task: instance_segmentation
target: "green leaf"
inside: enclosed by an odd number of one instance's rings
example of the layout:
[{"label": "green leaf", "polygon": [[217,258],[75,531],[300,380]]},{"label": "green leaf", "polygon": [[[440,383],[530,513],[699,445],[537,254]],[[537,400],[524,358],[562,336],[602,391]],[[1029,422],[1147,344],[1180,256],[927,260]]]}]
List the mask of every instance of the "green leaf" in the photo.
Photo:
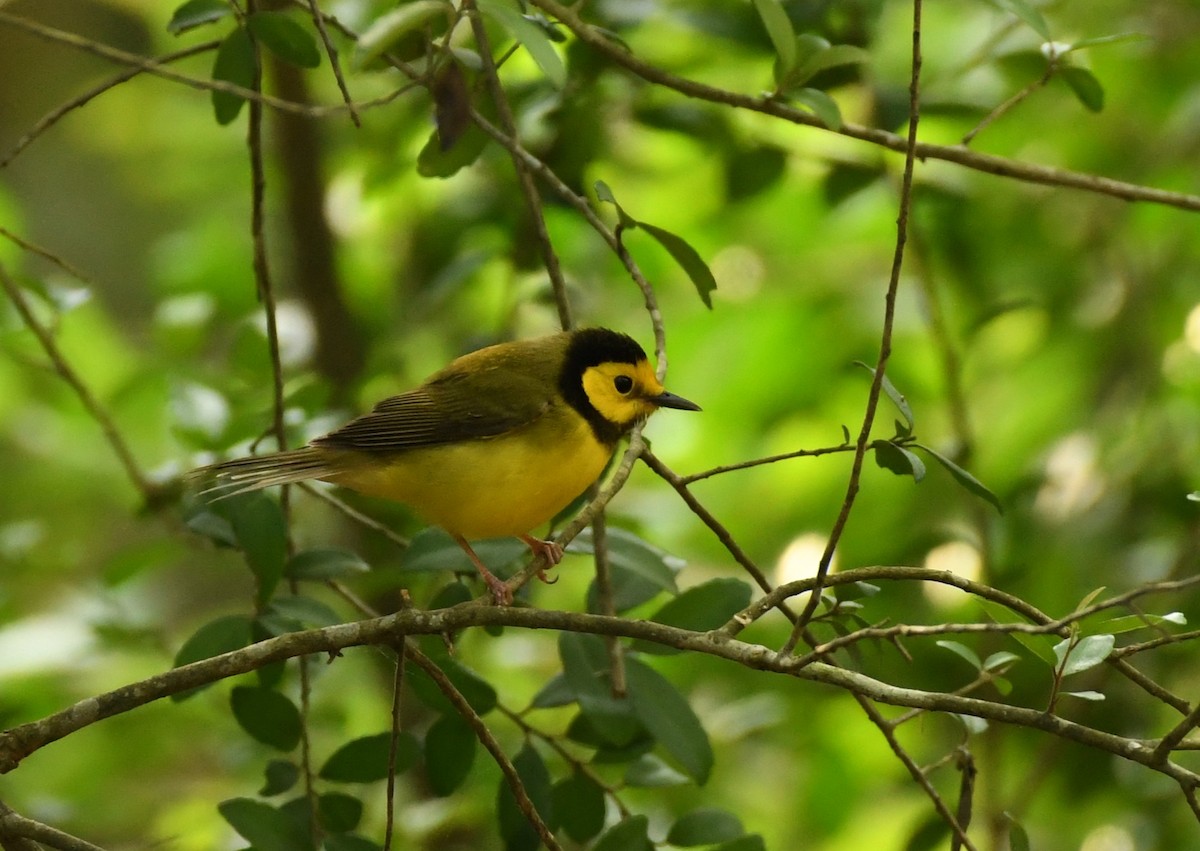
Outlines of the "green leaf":
[{"label": "green leaf", "polygon": [[997,496],[972,475],[954,462],[927,446],[918,443],[913,445],[938,461],[952,476],[966,490],[990,503],[999,513],[1003,514],[1003,509]]},{"label": "green leaf", "polygon": [[186,640],[175,656],[174,667],[178,667],[225,653],[240,649],[252,643],[251,630],[251,617],[244,615],[227,615],[215,619],[203,625]]},{"label": "green leaf", "polygon": [[294,787],[300,776],[299,767],[291,761],[277,759],[268,761],[264,772],[265,776],[264,784],[258,794],[262,796],[271,796],[283,793]]},{"label": "green leaf", "polygon": [[321,54],[314,36],[311,32],[292,18],[288,13],[280,11],[260,11],[248,16],[246,23],[251,33],[276,56],[289,63],[304,68],[317,68],[321,62]]},{"label": "green leaf", "polygon": [[903,476],[911,475],[917,483],[922,480],[926,472],[924,464],[914,453],[899,445],[887,440],[876,440],[870,445],[874,450],[875,463],[881,468],[886,469],[897,475]]},{"label": "green leaf", "polygon": [[790,96],[819,72],[831,68],[867,62],[870,57],[867,51],[855,46],[846,44],[832,45],[825,39],[811,34],[803,34],[797,38],[797,60],[790,73],[781,79],[777,79],[779,91],[786,96]]},{"label": "green leaf", "polygon": [[988,723],[986,719],[971,715],[956,713],[955,716],[963,725],[968,735],[979,735],[987,731],[988,727]]},{"label": "green leaf", "polygon": [[[445,531],[435,527],[428,527],[414,536],[401,561],[401,568],[405,571],[423,572],[430,571],[449,571],[476,574],[476,568],[461,547]],[[527,549],[523,543],[514,538],[499,538],[472,542],[473,549],[482,561],[494,570],[515,562]]]},{"label": "green leaf", "polygon": [[935,814],[924,819],[910,835],[904,846],[904,851],[932,851],[945,847],[945,840],[950,834],[949,827],[943,819]]},{"label": "green leaf", "polygon": [[[456,660],[448,657],[443,650],[442,654],[432,653],[433,659],[446,677],[479,715],[486,715],[494,709],[497,703],[497,695],[494,687],[478,674]],[[406,674],[406,683],[421,701],[438,712],[451,713],[456,711],[437,684],[424,670],[411,665]]]},{"label": "green leaf", "polygon": [[947,640],[937,640],[935,644],[961,657],[977,671],[983,670],[983,664],[976,653],[973,650],[957,641]]},{"label": "green leaf", "polygon": [[246,561],[257,581],[257,600],[260,605],[266,605],[283,575],[287,548],[287,533],[281,509],[275,500],[258,491],[231,497],[221,503],[220,510],[229,518],[238,545],[243,551]]},{"label": "green leaf", "polygon": [[343,793],[324,793],[318,798],[317,805],[320,825],[326,830],[335,833],[346,833],[353,830],[359,825],[363,812],[363,802],[357,798]]},{"label": "green leaf", "polygon": [[301,825],[284,813],[268,804],[245,798],[235,798],[218,803],[218,811],[237,833],[254,846],[255,851],[295,851],[302,848],[311,847],[312,843]]},{"label": "green leaf", "polygon": [[628,228],[637,228],[638,222],[627,214],[622,207],[617,201],[609,186],[603,180],[597,180],[594,184],[597,199],[602,202],[611,203],[616,209],[621,226]]},{"label": "green leaf", "polygon": [[694,285],[702,301],[709,310],[713,308],[711,293],[717,289],[717,284],[711,270],[696,250],[681,237],[662,228],[639,221],[638,226],[662,245],[683,269]]},{"label": "green leaf", "polygon": [[[230,615],[220,617],[203,625],[185,641],[175,656],[174,668],[243,648],[252,643],[251,618],[244,615]],[[181,701],[212,685],[209,684],[172,695],[172,701]]]},{"label": "green leaf", "polygon": [[749,834],[720,844],[712,849],[712,851],[766,851],[765,843],[761,835],[757,834]]},{"label": "green leaf", "polygon": [[1061,667],[1063,676],[1070,676],[1090,669],[1104,662],[1115,647],[1115,636],[1107,634],[1085,636],[1072,645],[1071,639],[1064,639],[1054,646],[1054,653]]},{"label": "green leaf", "polygon": [[1092,624],[1093,618],[1089,618],[1081,625],[1086,632],[1100,632],[1112,634],[1118,634],[1166,625],[1187,625],[1186,617],[1180,612],[1173,612],[1166,615],[1140,614],[1098,619]]},{"label": "green leaf", "polygon": [[[907,426],[907,432],[911,433],[915,427],[915,422],[913,413],[905,395],[898,390],[885,372],[881,381],[881,389],[893,403],[904,418]],[[854,361],[855,365],[860,366],[866,370],[874,377],[878,373],[875,368],[861,361]]]},{"label": "green leaf", "polygon": [[561,674],[556,674],[539,690],[530,703],[530,708],[552,708],[568,705],[576,701],[576,694],[569,684],[565,676]]},{"label": "green leaf", "polygon": [[354,834],[336,834],[325,837],[322,847],[324,851],[381,851],[381,846],[374,842]]},{"label": "green leaf", "polygon": [[346,550],[332,549],[313,549],[298,553],[290,558],[285,565],[284,575],[292,579],[321,581],[339,579],[369,571],[369,565],[357,554]]},{"label": "green leaf", "polygon": [[[610,527],[607,532],[606,541],[610,565],[615,568],[625,569],[638,575],[662,590],[677,594],[676,575],[687,565],[683,560],[670,554],[628,531],[617,527]],[[595,553],[591,528],[585,530],[568,545],[568,552]]]},{"label": "green leaf", "polygon": [[567,79],[566,68],[545,30],[526,18],[515,6],[511,6],[502,0],[476,0],[476,4],[481,12],[498,23],[527,50],[533,59],[555,88],[560,90],[565,87]]},{"label": "green leaf", "polygon": [[[352,740],[335,751],[320,769],[319,776],[323,779],[336,782],[366,783],[387,778],[391,734],[386,732]],[[414,736],[406,731],[401,731],[398,738],[395,770],[397,774],[405,772],[417,763],[421,748]]]},{"label": "green leaf", "polygon": [[353,62],[354,68],[363,69],[394,49],[407,36],[420,34],[435,19],[445,19],[453,10],[450,4],[439,0],[414,0],[403,4],[373,21],[360,36],[355,47]]},{"label": "green leaf", "polygon": [[457,713],[446,713],[437,718],[428,730],[425,740],[425,758],[426,774],[431,789],[436,795],[445,796],[455,791],[468,776],[475,756],[478,740],[472,727]]},{"label": "green leaf", "polygon": [[1040,12],[1025,0],[985,0],[989,5],[1012,14],[1031,28],[1047,42],[1053,40],[1048,25]]},{"label": "green leaf", "polygon": [[654,851],[654,845],[650,840],[648,834],[648,818],[644,815],[636,815],[625,819],[608,830],[593,847],[591,851]]},{"label": "green leaf", "polygon": [[[552,791],[550,775],[538,751],[528,741],[511,761],[535,810],[548,825],[554,825]],[[535,851],[542,846],[540,838],[518,806],[512,791],[506,779],[502,777],[499,782],[497,809],[500,834],[504,838],[506,851]]]},{"label": "green leaf", "polygon": [[1133,32],[1121,33],[1082,39],[1070,45],[1066,52],[1088,49],[1093,47],[1132,42],[1149,40],[1149,36],[1143,33]]},{"label": "green leaf", "polygon": [[[752,594],[750,586],[735,577],[713,579],[685,591],[665,604],[648,619],[652,621],[695,631],[705,631],[719,627],[748,605]],[[680,651],[647,641],[637,640],[632,645],[632,649],[647,653],[669,655]]]},{"label": "green leaf", "polygon": [[665,841],[669,844],[685,847],[710,845],[735,839],[742,836],[745,831],[740,819],[731,813],[715,807],[705,807],[693,811],[679,818],[670,829]]},{"label": "green leaf", "polygon": [[560,825],[572,839],[581,844],[586,843],[603,829],[606,811],[604,790],[590,776],[577,769],[573,774],[554,785],[553,802],[554,813]]},{"label": "green leaf", "polygon": [[790,19],[778,0],[754,0],[754,4],[778,56],[778,72],[776,76],[777,81],[786,77],[796,65],[796,36]]},{"label": "green leaf", "polygon": [[231,14],[231,8],[225,0],[191,0],[176,8],[166,27],[167,31],[174,35],[178,35],[191,29],[202,25],[214,22]]},{"label": "green leaf", "polygon": [[1027,832],[1018,820],[1008,812],[1004,812],[1003,816],[1008,825],[1008,838],[1010,851],[1031,851],[1031,844]]},{"label": "green leaf", "polygon": [[706,733],[684,696],[658,672],[635,659],[629,657],[626,661],[626,673],[630,700],[638,717],[662,747],[699,786],[707,781],[713,765],[713,753]]},{"label": "green leaf", "polygon": [[1086,690],[1084,691],[1066,691],[1062,692],[1063,695],[1094,702],[1104,701],[1107,697],[1103,694],[1093,690]]},{"label": "green leaf", "polygon": [[632,743],[643,730],[635,714],[635,708],[629,699],[615,697],[612,690],[611,664],[606,645],[600,636],[562,631],[559,636],[558,645],[565,679],[580,707],[603,742],[619,747]]},{"label": "green leaf", "polygon": [[[257,61],[253,42],[248,32],[241,26],[231,31],[218,48],[214,62],[212,76],[214,80],[234,84],[246,89],[253,89],[256,78]],[[240,95],[215,90],[210,93],[217,124],[227,125],[236,118],[245,100]]]},{"label": "green leaf", "polygon": [[810,111],[829,129],[836,131],[840,130],[842,125],[842,119],[839,107],[835,100],[823,91],[812,88],[804,88],[788,93],[789,98]]},{"label": "green leaf", "polygon": [[688,778],[655,755],[647,753],[641,756],[629,766],[624,777],[624,783],[629,786],[637,787],[658,788],[683,785],[690,782]]},{"label": "green leaf", "polygon": [[1013,653],[1006,651],[1000,651],[991,654],[983,661],[983,670],[992,671],[1020,661],[1020,657]]},{"label": "green leaf", "polygon": [[256,740],[285,752],[294,749],[299,743],[302,731],[302,723],[299,711],[289,698],[274,690],[255,686],[239,686],[232,689],[230,698],[233,715],[241,727]]},{"label": "green leaf", "polygon": [[1059,66],[1057,73],[1074,93],[1076,97],[1089,111],[1098,112],[1103,111],[1105,96],[1104,91],[1100,82],[1090,70],[1076,65],[1066,64]]},{"label": "green leaf", "polygon": [[452,176],[462,169],[474,163],[486,148],[491,138],[473,122],[449,149],[443,147],[442,138],[437,129],[433,130],[419,153],[417,160],[417,170],[419,175],[428,178],[444,178]]},{"label": "green leaf", "polygon": [[273,598],[257,621],[270,635],[279,635],[308,628],[328,626],[343,622],[337,613],[325,603],[303,595],[287,595]]}]

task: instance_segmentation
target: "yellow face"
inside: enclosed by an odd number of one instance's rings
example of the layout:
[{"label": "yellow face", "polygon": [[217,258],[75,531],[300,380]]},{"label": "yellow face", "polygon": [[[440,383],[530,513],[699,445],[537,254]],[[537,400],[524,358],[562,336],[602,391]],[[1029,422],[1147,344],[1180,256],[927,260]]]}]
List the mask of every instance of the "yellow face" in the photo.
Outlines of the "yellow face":
[{"label": "yellow face", "polygon": [[608,362],[586,368],[582,377],[583,388],[592,406],[606,419],[620,426],[625,427],[646,418],[659,407],[651,400],[664,393],[663,385],[658,381],[650,364],[646,359],[635,364],[615,362]]}]

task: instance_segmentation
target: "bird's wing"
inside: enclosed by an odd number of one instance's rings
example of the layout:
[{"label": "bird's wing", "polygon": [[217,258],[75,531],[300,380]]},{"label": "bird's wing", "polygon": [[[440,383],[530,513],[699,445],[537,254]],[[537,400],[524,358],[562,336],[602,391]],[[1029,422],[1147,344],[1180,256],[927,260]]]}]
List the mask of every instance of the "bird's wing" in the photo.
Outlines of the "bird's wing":
[{"label": "bird's wing", "polygon": [[503,368],[477,371],[446,370],[421,387],[382,401],[369,413],[314,441],[315,446],[385,453],[417,447],[496,437],[532,422],[544,414],[553,406],[555,389],[544,380]]}]

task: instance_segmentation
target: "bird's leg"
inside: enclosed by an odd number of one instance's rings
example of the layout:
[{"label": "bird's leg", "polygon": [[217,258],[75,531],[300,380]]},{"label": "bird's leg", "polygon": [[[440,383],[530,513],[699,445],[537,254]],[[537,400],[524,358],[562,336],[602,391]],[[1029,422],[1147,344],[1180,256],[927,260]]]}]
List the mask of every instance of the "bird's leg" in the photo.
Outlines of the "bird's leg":
[{"label": "bird's leg", "polygon": [[504,580],[502,580],[492,573],[472,549],[466,539],[456,533],[453,538],[467,554],[491,592],[495,603],[500,606],[507,606],[511,604],[513,598],[512,591]]},{"label": "bird's leg", "polygon": [[[547,567],[556,566],[562,560],[563,548],[557,542],[535,538],[528,535],[520,535],[519,537],[530,549],[535,559],[539,557],[544,559]],[[538,578],[549,585],[557,581],[557,577],[550,579],[546,575],[544,566],[537,571]]]}]

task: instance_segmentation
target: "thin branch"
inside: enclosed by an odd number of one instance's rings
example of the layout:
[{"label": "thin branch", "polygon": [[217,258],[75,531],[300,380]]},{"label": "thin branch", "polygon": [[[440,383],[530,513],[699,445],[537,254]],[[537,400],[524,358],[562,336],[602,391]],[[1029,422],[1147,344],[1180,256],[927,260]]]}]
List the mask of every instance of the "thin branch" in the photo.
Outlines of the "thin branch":
[{"label": "thin branch", "polygon": [[504,775],[518,807],[534,829],[547,849],[551,851],[561,851],[561,847],[535,807],[515,767],[495,737],[479,715],[433,660],[420,651],[414,642],[408,641],[405,646],[405,654],[432,679],[458,712],[474,730],[478,739],[490,753]]},{"label": "thin branch", "polygon": [[[643,460],[657,474],[671,485],[689,508],[714,534],[730,554],[768,596],[772,596],[776,590],[764,573],[735,540],[732,535],[699,501],[689,490],[683,480],[648,450],[643,455]],[[770,608],[778,608],[791,620],[795,621],[795,615],[787,608],[785,600],[789,594],[774,599]]]},{"label": "thin branch", "polygon": [[[122,83],[143,73],[146,69],[139,67],[131,67],[56,108],[41,118],[17,140],[13,147],[0,161],[0,169],[7,167],[25,148],[72,111],[82,107],[95,98]],[[150,60],[159,66],[213,50],[219,46],[220,41],[209,41]]]},{"label": "thin branch", "polygon": [[325,18],[318,5],[317,0],[308,0],[308,7],[312,19],[319,35],[338,87],[353,123],[356,127],[361,128],[361,122],[354,102],[351,96],[341,68],[338,53],[331,40],[326,25]]},{"label": "thin branch", "polygon": [[4,266],[0,264],[0,284],[12,302],[23,322],[35,336],[58,376],[70,386],[88,413],[97,423],[128,477],[140,493],[147,505],[156,505],[163,495],[161,489],[147,479],[138,465],[130,448],[121,434],[110,414],[102,405],[62,353],[49,329],[38,320],[23,291],[12,278]]},{"label": "thin branch", "polygon": [[[566,284],[558,257],[548,232],[541,199],[532,175],[523,158],[515,153],[510,152],[519,185],[529,213],[545,267],[550,279],[562,328],[568,331],[574,324]],[[507,137],[518,143],[516,124],[508,99],[501,84],[493,57],[489,38],[481,16],[473,0],[464,0],[463,5],[475,39],[482,62],[482,71],[497,111],[501,127]]]},{"label": "thin branch", "polygon": [[834,553],[843,533],[858,493],[860,479],[891,350],[896,301],[907,240],[907,226],[911,205],[917,138],[920,116],[920,74],[922,62],[921,41],[921,0],[913,0],[911,75],[909,90],[909,124],[899,205],[895,246],[890,277],[884,301],[884,314],[879,353],[855,450],[845,496],[816,571],[817,584],[810,595],[784,647],[784,652],[792,652],[800,640],[804,630],[819,604],[821,587],[830,569]]},{"label": "thin branch", "polygon": [[385,797],[386,805],[383,851],[391,851],[394,831],[395,809],[396,769],[398,745],[401,729],[401,697],[404,681],[406,654],[403,650],[403,645],[399,645],[400,651],[396,653],[393,681],[390,717],[391,726],[389,744],[387,781]]},{"label": "thin branch", "polygon": [[[846,121],[838,131],[831,131],[812,114],[770,97],[744,95],[679,77],[637,58],[622,45],[610,39],[603,31],[583,22],[574,10],[554,0],[530,0],[530,2],[561,22],[581,41],[600,52],[609,60],[640,78],[696,99],[770,115],[792,123],[832,132],[902,153],[907,151],[909,145],[903,136]],[[947,146],[921,142],[916,145],[915,154],[920,160],[941,160],[982,172],[1030,183],[1076,189],[1130,201],[1143,201],[1200,212],[1200,196],[1148,187],[1100,176],[1019,161],[974,151],[963,146]]]},{"label": "thin branch", "polygon": [[685,486],[704,479],[731,472],[803,457],[818,457],[831,454],[849,452],[854,451],[854,446],[850,444],[807,450],[798,450],[720,466],[697,473],[679,477],[680,483]]},{"label": "thin branch", "polygon": [[888,722],[870,700],[862,695],[855,693],[854,698],[864,712],[884,737],[892,751],[904,766],[932,803],[937,814],[949,827],[955,837],[970,851],[977,851],[953,813],[916,762],[899,742],[895,734],[894,725]]},{"label": "thin branch", "polygon": [[58,829],[19,814],[0,801],[0,847],[6,851],[39,851],[43,845],[61,851],[105,851],[101,847]]},{"label": "thin branch", "polygon": [[[173,70],[164,66],[162,61],[137,55],[7,12],[0,9],[0,24],[7,24],[44,39],[74,48],[122,65],[203,91],[219,91],[240,97],[251,102],[257,102],[275,109],[311,117],[323,117],[345,113],[350,109],[344,104],[321,106],[294,102],[264,94],[226,81],[194,77]],[[359,111],[386,105],[401,95],[418,87],[410,83],[382,97],[356,104]]]},{"label": "thin branch", "polygon": [[472,108],[471,113],[472,120],[489,136],[513,155],[521,158],[529,170],[541,180],[562,200],[578,212],[581,216],[601,237],[617,255],[643,296],[644,306],[651,320],[655,336],[656,372],[660,380],[664,378],[667,364],[664,323],[655,293],[632,257],[624,247],[619,237],[592,208],[587,198],[578,194],[565,184],[552,169]]}]

